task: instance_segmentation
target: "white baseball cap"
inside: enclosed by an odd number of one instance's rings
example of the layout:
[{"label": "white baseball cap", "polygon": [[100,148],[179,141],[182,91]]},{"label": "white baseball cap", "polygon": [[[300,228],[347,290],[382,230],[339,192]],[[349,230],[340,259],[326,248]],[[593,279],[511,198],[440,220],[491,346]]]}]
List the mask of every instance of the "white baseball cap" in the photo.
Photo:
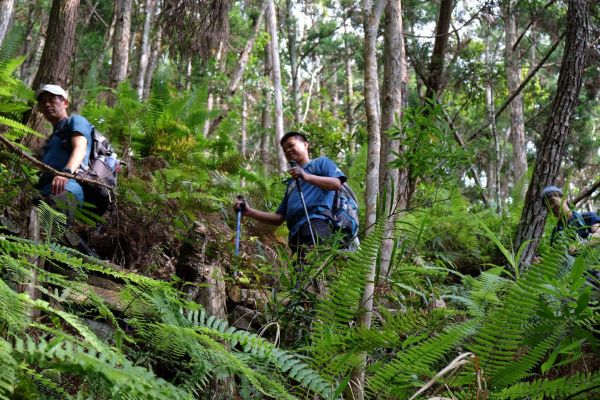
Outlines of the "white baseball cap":
[{"label": "white baseball cap", "polygon": [[36,99],[39,100],[40,95],[45,92],[48,92],[52,94],[61,96],[65,99],[68,100],[68,95],[66,91],[61,87],[57,85],[49,84],[44,84],[36,93]]}]

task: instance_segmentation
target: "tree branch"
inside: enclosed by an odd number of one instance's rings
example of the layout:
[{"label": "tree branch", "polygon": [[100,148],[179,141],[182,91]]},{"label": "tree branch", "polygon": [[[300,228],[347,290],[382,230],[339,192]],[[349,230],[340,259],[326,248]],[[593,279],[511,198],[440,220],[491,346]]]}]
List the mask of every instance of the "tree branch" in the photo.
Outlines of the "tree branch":
[{"label": "tree branch", "polygon": [[[553,45],[552,47],[544,57],[528,75],[519,86],[514,93],[512,93],[495,114],[494,119],[497,119],[500,115],[510,104],[514,98],[520,94],[520,93],[529,82],[533,78],[556,49],[567,33],[565,31]],[[469,142],[479,137],[485,129],[487,129],[492,122],[488,120],[484,125],[477,130],[474,134],[470,136],[468,140]]]},{"label": "tree branch", "polygon": [[600,179],[593,184],[589,187],[585,189],[572,201],[573,205],[577,204],[583,200],[589,197],[599,188],[600,188]]},{"label": "tree branch", "polygon": [[54,175],[68,178],[73,179],[79,182],[99,186],[104,187],[108,189],[113,189],[113,187],[109,185],[103,183],[97,180],[93,180],[84,178],[75,174],[69,174],[55,169],[36,159],[19,148],[9,140],[0,133],[0,142],[9,150],[14,153],[18,155],[29,163],[40,169],[50,173]]}]

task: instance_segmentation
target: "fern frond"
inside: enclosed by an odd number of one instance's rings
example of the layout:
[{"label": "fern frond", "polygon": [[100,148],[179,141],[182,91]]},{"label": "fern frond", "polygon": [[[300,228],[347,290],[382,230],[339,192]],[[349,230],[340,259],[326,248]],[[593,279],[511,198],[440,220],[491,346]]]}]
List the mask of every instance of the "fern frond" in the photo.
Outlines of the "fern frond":
[{"label": "fern frond", "polygon": [[77,373],[83,376],[96,375],[104,385],[105,393],[113,398],[118,397],[133,399],[192,399],[190,395],[157,377],[146,369],[133,365],[126,359],[113,353],[98,353],[94,349],[82,347],[67,341],[53,343],[40,339],[36,343],[28,336],[26,340],[16,339],[12,351],[14,357],[40,368],[51,368],[71,373]]},{"label": "fern frond", "polygon": [[490,393],[490,399],[501,399],[505,400],[516,399],[530,399],[534,400],[553,399],[583,399],[596,398],[600,393],[600,373],[590,374],[579,373],[571,376],[563,377],[554,380],[542,379],[535,380],[531,382],[525,382],[517,384],[509,388],[504,389],[500,392]]},{"label": "fern frond", "polygon": [[422,378],[429,378],[435,375],[434,369],[436,363],[463,340],[474,333],[478,325],[478,321],[469,321],[451,327],[447,331],[400,352],[392,362],[385,364],[376,364],[370,369],[375,374],[367,381],[367,390],[376,398],[385,394],[392,394],[400,398],[407,398],[410,391],[419,386],[423,383]]},{"label": "fern frond", "polygon": [[28,307],[28,297],[24,294],[18,294],[8,287],[4,281],[0,279],[0,326],[6,327],[11,333],[21,332],[26,328],[29,322]]},{"label": "fern frond", "polygon": [[188,320],[195,326],[197,330],[215,339],[227,341],[233,348],[241,347],[244,352],[253,355],[256,359],[268,362],[273,365],[282,373],[286,374],[307,390],[326,398],[330,398],[332,391],[332,384],[326,380],[298,355],[278,348],[266,340],[253,333],[230,327],[228,323],[213,316],[207,317],[204,311],[193,310],[187,313]]},{"label": "fern frond", "polygon": [[8,400],[12,399],[13,390],[16,380],[16,372],[17,362],[11,355],[11,348],[10,344],[0,337],[0,400]]},{"label": "fern frond", "polygon": [[557,267],[553,258],[547,256],[541,263],[533,265],[523,273],[519,280],[510,286],[506,297],[500,306],[493,309],[487,316],[484,325],[474,337],[473,343],[466,347],[480,358],[481,367],[488,376],[497,376],[497,372],[514,361],[517,351],[522,347],[522,339],[527,328],[527,324],[536,311],[540,295],[540,289],[548,279],[554,275]]},{"label": "fern frond", "polygon": [[34,136],[42,137],[43,135],[25,125],[21,123],[5,117],[0,116],[0,124],[9,128],[19,133],[23,136],[27,134],[36,135]]},{"label": "fern frond", "polygon": [[46,203],[42,201],[36,208],[38,215],[40,225],[45,235],[45,238],[47,242],[59,240],[64,234],[66,229],[66,224],[67,218],[65,214],[56,210]]}]

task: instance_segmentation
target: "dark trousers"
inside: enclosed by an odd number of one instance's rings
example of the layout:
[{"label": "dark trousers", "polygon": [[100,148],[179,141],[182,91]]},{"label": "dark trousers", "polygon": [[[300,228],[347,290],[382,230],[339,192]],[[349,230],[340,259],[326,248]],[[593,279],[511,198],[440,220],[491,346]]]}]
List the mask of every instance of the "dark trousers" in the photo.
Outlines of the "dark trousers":
[{"label": "dark trousers", "polygon": [[[293,255],[297,255],[299,263],[303,263],[306,252],[316,244],[317,245],[325,243],[332,235],[332,228],[328,220],[318,219],[310,219],[311,224],[306,223],[302,225],[296,234],[289,239],[289,245]],[[310,225],[312,225],[314,236],[316,243],[313,243],[310,229]]]}]

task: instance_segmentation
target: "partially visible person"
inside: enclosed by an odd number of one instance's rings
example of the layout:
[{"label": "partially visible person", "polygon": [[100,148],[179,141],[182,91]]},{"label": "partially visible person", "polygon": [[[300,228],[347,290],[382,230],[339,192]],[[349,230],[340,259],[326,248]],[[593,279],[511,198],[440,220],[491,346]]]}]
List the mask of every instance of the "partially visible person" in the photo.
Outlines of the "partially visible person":
[{"label": "partially visible person", "polygon": [[[307,249],[314,245],[313,238],[318,243],[328,239],[332,234],[332,226],[330,217],[336,190],[340,189],[346,180],[345,176],[332,160],[326,157],[321,157],[311,160],[309,154],[309,143],[305,135],[299,132],[288,132],[283,137],[280,142],[287,160],[296,162],[297,166],[292,166],[288,171],[291,176],[283,199],[275,213],[256,210],[245,204],[242,214],[266,224],[280,225],[285,221],[289,230],[288,242],[293,254],[298,254],[301,263]],[[298,183],[306,204],[306,213],[303,206]],[[236,211],[241,207],[242,201],[238,201],[235,206]]]},{"label": "partially visible person", "polygon": [[[92,126],[85,118],[79,115],[68,115],[69,98],[67,93],[61,86],[50,84],[44,84],[36,93],[38,109],[53,126],[53,130],[44,147],[41,160],[45,164],[59,171],[71,174],[76,172],[79,168],[88,166],[92,143]],[[40,177],[37,187],[43,197],[50,205],[66,214],[69,225],[72,221],[77,207],[84,202],[84,194],[82,186],[75,180],[45,172]],[[80,243],[70,243],[86,253],[90,250],[81,240]]]},{"label": "partially visible person", "polygon": [[563,194],[561,189],[555,186],[548,186],[542,190],[542,198],[546,206],[549,210],[558,220],[558,221],[552,232],[551,239],[551,244],[554,245],[558,239],[568,228],[573,230],[580,241],[591,241],[600,238],[600,218],[595,212],[579,212],[571,209],[567,203],[566,199],[563,199]]}]

